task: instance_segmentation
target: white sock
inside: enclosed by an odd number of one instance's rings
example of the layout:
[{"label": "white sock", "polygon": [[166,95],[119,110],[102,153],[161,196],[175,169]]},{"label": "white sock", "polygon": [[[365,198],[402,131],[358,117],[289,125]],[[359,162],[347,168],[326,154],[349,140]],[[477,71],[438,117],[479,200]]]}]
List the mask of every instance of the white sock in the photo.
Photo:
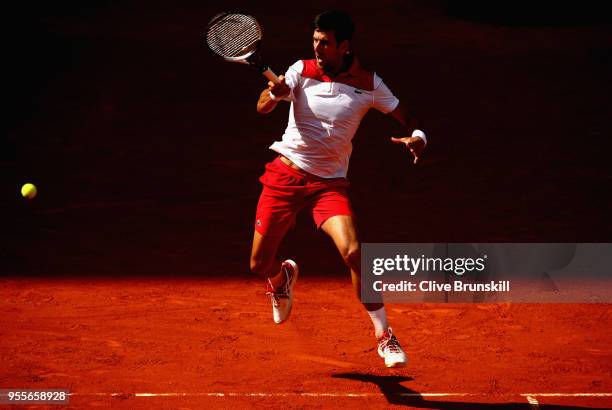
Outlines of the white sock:
[{"label": "white sock", "polygon": [[373,322],[375,333],[376,338],[379,339],[388,328],[387,318],[385,308],[384,306],[379,309],[374,311],[367,311],[368,314]]}]

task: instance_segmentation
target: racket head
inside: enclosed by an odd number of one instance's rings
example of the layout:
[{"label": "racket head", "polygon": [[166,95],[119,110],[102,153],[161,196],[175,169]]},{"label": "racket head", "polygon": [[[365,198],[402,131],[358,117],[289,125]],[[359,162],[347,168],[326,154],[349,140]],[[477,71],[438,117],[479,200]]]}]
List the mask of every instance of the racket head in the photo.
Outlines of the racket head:
[{"label": "racket head", "polygon": [[208,48],[216,55],[228,61],[244,63],[249,64],[249,58],[253,56],[257,53],[262,36],[262,31],[260,25],[254,17],[239,11],[230,11],[221,13],[212,18],[205,29],[204,40]]}]

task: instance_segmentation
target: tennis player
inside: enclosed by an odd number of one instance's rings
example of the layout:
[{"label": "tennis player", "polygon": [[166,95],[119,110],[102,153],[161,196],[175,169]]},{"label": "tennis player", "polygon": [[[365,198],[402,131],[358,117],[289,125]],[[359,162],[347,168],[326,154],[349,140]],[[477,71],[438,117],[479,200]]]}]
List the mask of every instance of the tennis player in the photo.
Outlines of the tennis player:
[{"label": "tennis player", "polygon": [[[370,108],[386,113],[400,122],[411,136],[390,139],[396,143],[403,144],[409,149],[417,163],[427,142],[425,134],[416,127],[416,121],[404,114],[399,102],[377,74],[366,70],[360,64],[350,47],[355,25],[350,16],[341,11],[327,11],[315,17],[313,39],[314,59],[296,61],[287,71],[278,84],[272,82],[261,92],[257,105],[257,111],[263,114],[271,112],[282,101],[290,102],[288,125],[281,140],[273,143],[269,148],[279,154],[276,159],[266,165],[265,172],[260,178],[263,188],[257,207],[250,265],[252,271],[267,278],[267,294],[271,297],[274,322],[279,324],[288,319],[292,306],[293,290],[299,274],[298,266],[293,260],[277,261],[278,248],[287,231],[294,225],[297,213],[304,208],[312,214],[316,226],[331,237],[351,273],[354,289],[360,299],[361,254],[354,217],[347,191],[348,183],[346,178],[352,147],[351,141],[363,117]],[[382,297],[379,303],[362,303],[372,321],[378,344],[378,352],[388,368],[406,366],[407,358],[388,324]]]}]

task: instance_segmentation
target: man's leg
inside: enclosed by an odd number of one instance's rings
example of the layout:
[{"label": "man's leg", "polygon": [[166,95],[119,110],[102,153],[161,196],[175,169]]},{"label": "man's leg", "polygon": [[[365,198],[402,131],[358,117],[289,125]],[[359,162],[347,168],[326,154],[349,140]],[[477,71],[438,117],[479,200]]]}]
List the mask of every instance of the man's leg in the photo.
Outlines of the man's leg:
[{"label": "man's leg", "polygon": [[[352,216],[346,215],[336,215],[326,220],[321,226],[321,230],[328,234],[332,239],[345,263],[350,268],[352,283],[357,297],[361,302],[361,257],[360,244],[358,240],[356,227]],[[384,315],[384,305],[381,298],[380,302],[376,303],[363,303],[363,305],[368,312],[379,312],[381,314],[372,318],[374,323],[376,336],[380,337],[387,328],[386,315]]]},{"label": "man's leg", "polygon": [[271,297],[274,321],[278,324],[286,320],[291,312],[293,289],[299,273],[296,263],[292,260],[278,261],[277,254],[279,246],[287,232],[295,223],[296,215],[304,205],[304,197],[303,193],[305,180],[303,175],[282,162],[282,158],[278,157],[266,165],[266,172],[259,178],[263,186],[258,202],[255,218],[253,242],[250,260],[250,267],[252,271],[266,278],[266,286],[267,294]]},{"label": "man's leg", "polygon": [[253,240],[250,261],[250,270],[264,278],[269,279],[270,283],[274,288],[278,288],[285,282],[281,270],[281,262],[277,258],[277,252],[284,235],[263,235],[255,230]]},{"label": "man's leg", "polygon": [[284,236],[285,235],[265,235],[255,230],[250,265],[252,271],[266,278],[267,278],[266,289],[266,293],[270,296],[272,304],[273,318],[274,322],[278,324],[282,323],[288,319],[292,310],[293,288],[297,280],[299,271],[296,263],[290,259],[280,262],[276,257],[278,248]]},{"label": "man's leg", "polygon": [[[321,230],[331,237],[345,263],[350,268],[352,283],[357,297],[361,302],[361,259],[360,244],[357,237],[357,233],[353,217],[346,215],[336,215],[326,220],[321,226]],[[364,307],[369,311],[375,311],[384,307],[382,300],[377,303],[363,303]]]},{"label": "man's leg", "polygon": [[[360,245],[357,237],[357,233],[353,217],[348,215],[337,215],[329,218],[321,225],[321,229],[332,238],[345,263],[350,269],[353,286],[358,298],[361,302],[361,260]],[[396,339],[392,334],[387,322],[386,312],[381,297],[381,301],[377,303],[362,303],[371,319],[373,323],[376,336],[379,342],[379,353],[385,360],[386,367],[400,367],[405,365],[408,360]]]}]

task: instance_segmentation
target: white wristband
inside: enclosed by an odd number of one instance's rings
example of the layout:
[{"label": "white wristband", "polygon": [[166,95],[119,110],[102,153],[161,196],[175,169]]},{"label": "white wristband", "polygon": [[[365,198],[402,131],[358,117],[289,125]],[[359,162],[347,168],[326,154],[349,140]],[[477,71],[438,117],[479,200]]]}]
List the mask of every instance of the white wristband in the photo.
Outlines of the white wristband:
[{"label": "white wristband", "polygon": [[277,102],[275,101],[280,101],[280,98],[276,97],[270,90],[269,92],[269,96],[271,100]]},{"label": "white wristband", "polygon": [[426,146],[427,144],[427,140],[426,136],[424,132],[418,129],[415,129],[412,134],[412,137],[418,137],[422,138],[425,143]]}]

